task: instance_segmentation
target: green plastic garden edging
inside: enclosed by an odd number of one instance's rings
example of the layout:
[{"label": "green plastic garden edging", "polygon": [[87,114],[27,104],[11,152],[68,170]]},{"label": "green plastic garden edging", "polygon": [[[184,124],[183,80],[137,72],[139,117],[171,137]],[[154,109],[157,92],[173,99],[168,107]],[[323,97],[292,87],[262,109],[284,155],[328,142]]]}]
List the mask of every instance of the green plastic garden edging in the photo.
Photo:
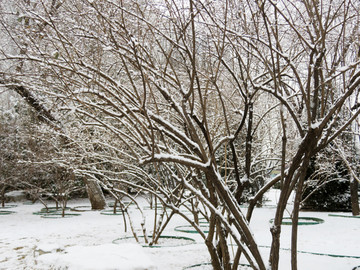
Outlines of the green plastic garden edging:
[{"label": "green plastic garden edging", "polygon": [[[44,211],[42,212],[46,211],[45,212],[50,210],[51,211],[59,211],[63,209],[62,207],[57,207],[53,206],[55,207],[44,207],[39,211]],[[65,210],[69,210],[72,208],[68,207],[65,207]]]},{"label": "green plastic garden edging", "polygon": [[[125,205],[129,205],[133,204],[133,201],[122,201],[121,203]],[[111,202],[107,205],[110,207],[114,207],[114,202]],[[120,203],[118,201],[117,206],[118,209],[120,207]]]},{"label": "green plastic garden edging", "polygon": [[[196,242],[194,239],[186,237],[178,236],[160,236],[159,239],[164,239],[181,240],[185,240],[186,242],[187,243],[179,244],[165,244],[167,243],[161,244],[151,245],[151,246],[147,244],[141,244],[143,248],[144,247],[155,248],[168,247],[172,247],[183,246],[193,244]],[[133,239],[135,242],[135,240],[134,236],[130,236],[128,237],[124,237],[113,240],[112,243],[117,244],[118,244],[128,239]],[[144,238],[144,236],[138,236],[138,238]],[[148,236],[149,239],[153,238],[151,237],[153,236]],[[175,242],[177,241],[172,241]]]},{"label": "green plastic garden edging", "polygon": [[[326,256],[340,258],[351,258],[360,259],[360,256],[344,255],[335,254],[321,253],[316,252],[302,251],[297,251],[297,253],[309,254],[311,255]],[[259,247],[266,248],[271,248],[270,246],[260,245],[259,246]],[[282,250],[291,251],[291,249],[289,248],[279,248]]]},{"label": "green plastic garden edging", "polygon": [[22,205],[32,205],[36,203],[31,201],[27,201],[22,203],[24,204]]},{"label": "green plastic garden edging", "polygon": [[113,209],[110,210],[104,210],[100,212],[100,214],[105,215],[123,215],[122,211],[121,210],[117,210],[115,214]]},{"label": "green plastic garden edging", "polygon": [[[299,217],[298,220],[298,225],[315,225],[319,224],[324,223],[324,220],[319,218],[311,217]],[[289,216],[288,218],[283,218],[282,225],[292,225],[292,220]],[[272,219],[271,218],[270,223],[273,223],[274,219]]]},{"label": "green plastic garden edging", "polygon": [[337,214],[328,214],[328,216],[334,217],[338,217],[353,218],[360,218],[360,215],[354,216],[347,215]]},{"label": "green plastic garden edging", "polygon": [[[183,270],[195,268],[207,265],[211,266],[211,263],[200,263],[202,264],[197,264],[185,267],[184,269],[183,267]],[[250,265],[248,264],[239,264],[239,266],[243,266],[250,267]]]},{"label": "green plastic garden edging", "polygon": [[79,212],[83,212],[92,211],[92,210],[91,206],[77,206],[70,209],[72,211]]},{"label": "green plastic garden edging", "polygon": [[[178,226],[173,229],[176,231],[188,233],[198,233],[198,231],[190,225],[181,225],[183,226]],[[208,233],[209,231],[209,226],[208,226],[204,224],[200,224],[199,226],[202,230],[204,233]]]},{"label": "green plastic garden edging", "polygon": [[4,206],[0,206],[0,209],[6,209],[18,207],[17,206],[16,204],[8,204]]},{"label": "green plastic garden edging", "polygon": [[[43,208],[39,211],[33,212],[33,215],[37,215],[52,214],[62,213],[62,208],[50,207],[46,208]],[[70,210],[69,206],[68,208],[67,206],[65,209],[66,212],[66,210]]]},{"label": "green plastic garden edging", "polygon": [[59,210],[51,210],[47,212],[43,211],[38,211],[31,213],[34,215],[41,215],[53,213],[61,213],[61,211]]},{"label": "green plastic garden edging", "polygon": [[33,215],[41,215],[53,213],[61,213],[62,211],[62,209],[57,209],[57,211],[54,207],[54,209],[50,209],[46,210],[46,208],[43,208],[39,211],[33,212]]},{"label": "green plastic garden edging", "polygon": [[195,268],[207,265],[211,266],[211,263],[201,263],[199,264],[191,265],[183,268],[183,270]]},{"label": "green plastic garden edging", "polygon": [[[146,210],[155,210],[155,207],[154,205],[152,208],[149,206],[144,206],[143,209]],[[162,210],[165,208],[161,205],[158,205],[156,208],[158,210]]]},{"label": "green plastic garden edging", "polygon": [[199,224],[209,224],[209,221],[204,217],[200,218],[199,219]]},{"label": "green plastic garden edging", "polygon": [[0,215],[7,215],[12,214],[17,212],[14,211],[0,210]]},{"label": "green plastic garden edging", "polygon": [[61,212],[53,212],[51,213],[45,213],[41,215],[41,218],[49,218],[53,219],[58,218],[68,218],[76,216],[80,216],[80,214],[74,213],[64,213],[64,217]]},{"label": "green plastic garden edging", "polygon": [[[199,217],[198,219],[198,223],[201,224],[209,224],[209,221],[204,217]],[[195,223],[196,223],[194,218],[193,221]]]}]

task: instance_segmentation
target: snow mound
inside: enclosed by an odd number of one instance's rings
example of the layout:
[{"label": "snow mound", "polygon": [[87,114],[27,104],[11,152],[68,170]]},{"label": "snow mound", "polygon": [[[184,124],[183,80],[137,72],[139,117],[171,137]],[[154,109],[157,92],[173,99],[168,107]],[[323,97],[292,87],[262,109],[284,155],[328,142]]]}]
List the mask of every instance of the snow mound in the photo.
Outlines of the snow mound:
[{"label": "snow mound", "polygon": [[66,248],[65,253],[52,253],[39,256],[37,261],[45,270],[47,266],[55,269],[84,270],[151,270],[156,268],[149,256],[140,245],[127,243],[119,245],[111,244],[106,244],[95,246],[75,246]]}]

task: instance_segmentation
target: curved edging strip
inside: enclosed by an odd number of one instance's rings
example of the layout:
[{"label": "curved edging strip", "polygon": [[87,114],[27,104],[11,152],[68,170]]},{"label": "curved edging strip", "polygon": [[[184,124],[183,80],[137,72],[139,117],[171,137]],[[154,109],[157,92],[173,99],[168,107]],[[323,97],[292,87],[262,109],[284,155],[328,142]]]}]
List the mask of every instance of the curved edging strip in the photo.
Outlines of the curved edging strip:
[{"label": "curved edging strip", "polygon": [[[165,243],[163,244],[150,245],[146,244],[140,244],[144,247],[156,248],[167,247],[172,247],[183,246],[193,244],[196,242],[194,239],[186,237],[178,236],[167,236],[165,235],[158,238],[163,239],[169,239],[186,240],[187,242],[188,243],[178,244],[172,244],[170,245]],[[121,241],[128,239],[136,239],[132,236],[128,236],[130,237],[124,237],[113,240],[112,243],[116,244],[121,243]],[[138,238],[145,238],[142,236],[138,236]],[[148,236],[150,240],[153,237],[149,236]]]},{"label": "curved edging strip", "polygon": [[91,206],[87,206],[85,205],[83,206],[77,206],[73,207],[70,209],[71,211],[80,212],[85,212],[92,211],[92,210]]},{"label": "curved edging strip", "polygon": [[[335,254],[321,253],[316,252],[302,251],[296,251],[299,253],[314,255],[321,256],[326,256],[340,258],[349,258],[360,259],[360,256],[344,255]],[[259,246],[259,247],[266,248],[271,248],[270,246],[260,245]],[[291,251],[291,249],[289,248],[279,248],[282,250]]]},{"label": "curved edging strip", "polygon": [[0,209],[5,209],[14,208],[18,206],[19,205],[13,204],[7,204],[4,206],[0,206]]},{"label": "curved edging strip", "polygon": [[60,213],[63,212],[59,209],[60,210],[50,209],[47,211],[42,209],[39,211],[34,212],[31,214],[36,215],[42,215],[54,213]]},{"label": "curved edging strip", "polygon": [[[148,206],[144,206],[143,209],[146,210],[155,210],[155,206],[149,207],[151,206],[146,205]],[[162,210],[165,208],[161,205],[157,205],[156,208],[158,210]]]},{"label": "curved edging strip", "polygon": [[[33,212],[34,215],[41,215],[53,213],[60,213],[62,212],[62,208],[60,207],[50,207],[46,208],[41,208],[41,210],[39,211]],[[70,208],[68,207],[66,207],[65,210],[70,210]]]},{"label": "curved edging strip", "polygon": [[334,217],[338,217],[353,218],[360,218],[360,215],[354,216],[347,215],[337,214],[328,214],[328,216]]},{"label": "curved edging strip", "polygon": [[16,213],[15,211],[1,210],[0,211],[0,215],[7,215],[11,214]]},{"label": "curved edging strip", "polygon": [[[324,220],[319,218],[311,217],[299,217],[298,220],[298,225],[317,225],[325,222],[324,221]],[[292,225],[292,219],[289,217],[285,218],[283,218],[282,225]],[[274,219],[270,219],[270,223],[273,223]]]},{"label": "curved edging strip", "polygon": [[[182,225],[174,228],[175,231],[183,232],[188,233],[198,233],[198,231],[190,225]],[[199,226],[205,234],[209,232],[209,226],[204,224],[200,224]]]},{"label": "curved edging strip", "polygon": [[121,210],[117,210],[114,214],[114,210],[112,209],[110,210],[104,210],[100,212],[100,214],[105,215],[123,215],[122,211]]},{"label": "curved edging strip", "polygon": [[64,213],[64,217],[61,212],[52,212],[50,213],[43,213],[41,216],[41,218],[53,218],[51,219],[60,218],[68,218],[76,216],[80,216],[80,214],[76,213]]},{"label": "curved edging strip", "polygon": [[[183,268],[183,270],[195,268],[207,265],[211,266],[211,263],[200,263],[202,264],[197,264],[188,266]],[[250,267],[250,265],[248,264],[239,264],[239,266],[245,266]]]}]

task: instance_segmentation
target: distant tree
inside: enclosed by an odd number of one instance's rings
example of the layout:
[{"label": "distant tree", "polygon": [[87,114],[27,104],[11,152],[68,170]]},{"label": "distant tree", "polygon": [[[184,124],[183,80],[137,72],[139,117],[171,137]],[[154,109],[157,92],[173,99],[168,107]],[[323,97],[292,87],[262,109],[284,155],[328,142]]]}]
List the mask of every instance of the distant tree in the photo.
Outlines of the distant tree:
[{"label": "distant tree", "polygon": [[[60,116],[53,112],[47,108],[48,102],[44,95],[38,95],[39,91],[32,89],[32,85],[26,85],[18,81],[16,74],[20,74],[27,68],[23,59],[19,59],[19,60],[11,64],[5,61],[1,65],[2,69],[7,72],[0,73],[0,84],[6,89],[16,93],[32,108],[37,120],[46,124],[53,128],[55,132],[59,132],[63,133],[60,137],[63,147],[67,147],[72,142],[69,142],[64,129],[64,123],[61,122]],[[34,28],[39,34],[48,23],[31,20],[31,17],[19,15],[16,3],[1,3],[0,8],[5,18],[11,18],[11,12],[17,12],[17,20],[6,20],[6,24],[3,24],[3,30],[10,29],[5,26],[14,26],[21,25],[27,29]],[[90,180],[83,178],[86,185],[90,201],[93,209],[103,209],[106,205],[104,196],[100,186],[96,181]],[[5,35],[1,41],[2,46],[7,50],[4,52],[17,53],[22,56],[26,55],[29,43],[26,39],[15,39]],[[61,5],[61,1],[51,1],[49,15],[55,16]],[[38,5],[27,1],[20,3],[20,5],[25,9],[35,8]],[[42,39],[42,37],[35,33],[31,33],[31,38],[34,43]],[[50,105],[54,108],[54,104]]]}]

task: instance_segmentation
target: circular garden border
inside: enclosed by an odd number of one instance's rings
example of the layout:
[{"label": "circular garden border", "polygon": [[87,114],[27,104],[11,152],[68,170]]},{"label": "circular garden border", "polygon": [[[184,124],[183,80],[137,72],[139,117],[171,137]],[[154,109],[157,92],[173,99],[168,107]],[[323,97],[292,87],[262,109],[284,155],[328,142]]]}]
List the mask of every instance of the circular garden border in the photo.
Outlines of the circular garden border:
[{"label": "circular garden border", "polygon": [[[183,268],[183,270],[195,268],[207,265],[211,266],[211,263],[199,263],[201,264],[196,264],[188,266]],[[245,266],[249,268],[250,269],[251,269],[249,264],[239,264],[239,266]]]},{"label": "circular garden border", "polygon": [[[317,225],[325,222],[324,221],[324,220],[319,218],[311,217],[299,217],[298,220],[298,225]],[[292,225],[292,218],[288,217],[284,218],[283,217],[282,225]],[[274,219],[270,219],[270,223],[273,223]]]},{"label": "circular garden border", "polygon": [[7,204],[4,206],[0,206],[0,209],[5,209],[14,208],[18,206],[19,205],[13,204]]},{"label": "circular garden border", "polygon": [[110,210],[104,210],[100,212],[100,214],[105,215],[114,215],[116,216],[120,215],[124,215],[123,214],[121,210],[117,210],[114,214],[114,210],[112,209],[108,209]]},{"label": "circular garden border", "polygon": [[[162,244],[151,245],[151,246],[147,244],[140,244],[143,246],[141,247],[157,248],[175,247],[188,245],[193,244],[195,244],[196,241],[194,239],[187,237],[179,236],[175,236],[163,235],[158,238],[163,239],[180,239],[188,241],[190,243],[179,244],[173,245],[175,244],[167,245],[166,243]],[[118,244],[123,240],[129,239],[133,239],[135,240],[134,236],[130,236],[126,237],[118,238],[112,241],[112,243],[117,244]],[[138,238],[144,238],[144,236],[138,236]],[[150,238],[152,238],[152,236],[147,236]]]},{"label": "circular garden border", "polygon": [[62,218],[68,218],[78,216],[80,216],[80,214],[76,213],[64,213],[64,217],[62,213],[63,212],[53,212],[49,213],[45,213],[41,215],[41,218],[49,218],[53,219]]},{"label": "circular garden border", "polygon": [[328,214],[328,216],[334,217],[338,217],[353,218],[360,218],[360,215],[354,216],[339,214]]},{"label": "circular garden border", "polygon": [[93,211],[91,206],[88,206],[85,205],[81,206],[77,206],[73,207],[70,209],[71,211],[80,212],[86,212]]},{"label": "circular garden border", "polygon": [[[195,228],[190,225],[182,225],[174,228],[175,231],[183,232],[188,233],[198,233],[198,232]],[[203,229],[202,231],[205,233],[208,233],[209,231],[209,226],[205,224],[199,224],[199,227]]]},{"label": "circular garden border", "polygon": [[14,211],[2,210],[1,210],[0,211],[0,215],[9,215],[17,212]]}]

